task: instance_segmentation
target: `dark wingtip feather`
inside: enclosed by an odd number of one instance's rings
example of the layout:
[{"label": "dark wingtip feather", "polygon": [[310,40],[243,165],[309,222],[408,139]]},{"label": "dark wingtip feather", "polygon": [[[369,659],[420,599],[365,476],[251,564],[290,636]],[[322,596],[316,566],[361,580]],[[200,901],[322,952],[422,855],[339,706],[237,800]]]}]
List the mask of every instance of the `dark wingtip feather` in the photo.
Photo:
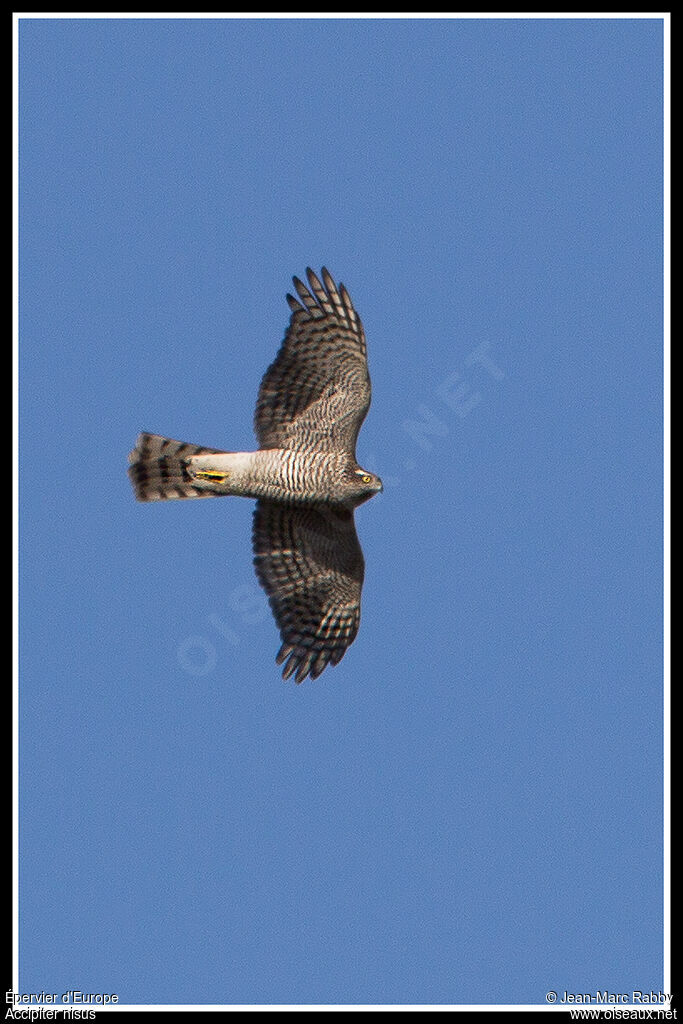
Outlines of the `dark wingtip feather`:
[{"label": "dark wingtip feather", "polygon": [[309,672],[313,655],[309,653],[303,657],[299,664],[295,678],[295,682],[298,684],[302,683],[307,676]]},{"label": "dark wingtip feather", "polygon": [[318,655],[311,668],[310,675],[312,679],[316,679],[324,670],[327,666],[330,656],[330,652],[323,650]]},{"label": "dark wingtip feather", "polygon": [[282,675],[283,680],[288,680],[291,676],[297,667],[297,660],[294,654],[291,654],[283,670]]},{"label": "dark wingtip feather", "polygon": [[306,309],[315,315],[315,311],[319,311],[318,305],[315,299],[306,286],[298,277],[294,276],[292,279],[296,290]]},{"label": "dark wingtip feather", "polygon": [[329,271],[326,267],[322,267],[321,272],[323,280],[328,291],[335,291],[336,287],[335,283]]},{"label": "dark wingtip feather", "polygon": [[293,649],[293,645],[284,643],[281,647],[276,657],[276,664],[279,665],[286,659]]}]

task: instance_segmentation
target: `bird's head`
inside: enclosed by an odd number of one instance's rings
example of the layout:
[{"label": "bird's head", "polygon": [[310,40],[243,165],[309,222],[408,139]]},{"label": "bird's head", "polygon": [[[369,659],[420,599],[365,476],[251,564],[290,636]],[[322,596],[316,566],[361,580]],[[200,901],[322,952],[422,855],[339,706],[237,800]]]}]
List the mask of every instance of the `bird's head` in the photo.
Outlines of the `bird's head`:
[{"label": "bird's head", "polygon": [[355,506],[361,504],[369,499],[379,492],[383,491],[383,487],[381,479],[376,475],[358,466],[351,471],[350,478],[350,482],[353,489],[353,497]]}]

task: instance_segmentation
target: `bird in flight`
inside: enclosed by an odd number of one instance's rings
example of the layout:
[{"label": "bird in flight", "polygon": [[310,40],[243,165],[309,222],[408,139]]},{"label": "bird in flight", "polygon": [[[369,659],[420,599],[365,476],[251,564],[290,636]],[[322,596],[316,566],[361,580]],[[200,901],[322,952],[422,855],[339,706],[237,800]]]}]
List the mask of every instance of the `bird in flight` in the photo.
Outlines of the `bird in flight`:
[{"label": "bird in flight", "polygon": [[358,634],[364,561],[354,522],[354,509],[383,489],[379,477],[358,465],[355,454],[356,440],[372,399],[364,330],[346,289],[322,269],[322,281],[308,268],[308,285],[293,277],[297,297],[286,295],[292,315],[280,350],[261,381],[254,422],[259,449],[252,452],[228,452],[172,440],[156,434],[142,433],[129,457],[129,474],[139,502],[235,495],[257,499],[252,535],[256,575],[267,596],[283,642],[275,661],[283,665],[283,679],[317,678],[328,664],[337,665]]}]

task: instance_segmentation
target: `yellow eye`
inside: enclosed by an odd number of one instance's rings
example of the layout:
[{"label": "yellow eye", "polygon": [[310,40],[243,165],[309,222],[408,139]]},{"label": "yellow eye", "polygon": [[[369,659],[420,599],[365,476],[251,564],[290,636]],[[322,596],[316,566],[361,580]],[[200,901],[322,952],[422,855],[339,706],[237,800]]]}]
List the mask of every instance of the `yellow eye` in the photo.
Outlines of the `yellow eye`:
[{"label": "yellow eye", "polygon": [[370,475],[365,474],[361,476],[361,481],[365,484],[367,484],[371,482],[372,478]]}]

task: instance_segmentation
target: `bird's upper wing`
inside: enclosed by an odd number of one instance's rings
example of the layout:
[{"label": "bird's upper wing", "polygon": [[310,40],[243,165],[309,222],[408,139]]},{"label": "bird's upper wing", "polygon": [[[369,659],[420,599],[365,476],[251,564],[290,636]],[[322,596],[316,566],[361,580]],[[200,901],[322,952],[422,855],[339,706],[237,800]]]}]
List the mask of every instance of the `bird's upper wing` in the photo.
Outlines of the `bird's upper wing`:
[{"label": "bird's upper wing", "polygon": [[352,512],[333,506],[317,507],[259,500],[254,513],[253,534],[254,562],[259,581],[269,596],[270,604],[281,634],[282,646],[277,657],[278,665],[284,661],[283,678],[287,679],[296,671],[295,682],[300,683],[308,675],[316,679],[328,663],[337,664],[356,637],[360,619],[360,601],[364,572],[364,559],[355,528]]},{"label": "bird's upper wing", "polygon": [[299,299],[287,294],[287,300],[292,312],[289,326],[277,357],[265,374],[260,387],[255,414],[255,432],[262,448],[288,448],[345,451],[354,456],[357,436],[370,404],[371,390],[367,365],[365,337],[361,322],[343,285],[337,288],[328,271],[323,267],[321,282],[311,269],[307,270],[310,291],[297,277],[293,279]]}]

